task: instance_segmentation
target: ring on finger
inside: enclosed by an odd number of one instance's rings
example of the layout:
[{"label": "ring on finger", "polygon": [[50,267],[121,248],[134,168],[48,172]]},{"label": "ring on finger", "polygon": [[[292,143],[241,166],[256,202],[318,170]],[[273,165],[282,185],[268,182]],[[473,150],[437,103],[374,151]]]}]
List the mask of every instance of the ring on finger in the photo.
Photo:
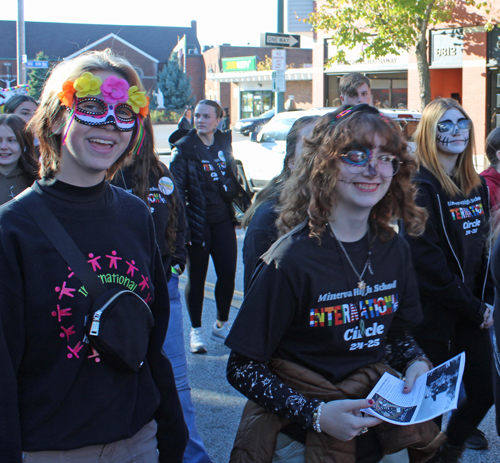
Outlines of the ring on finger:
[{"label": "ring on finger", "polygon": [[367,432],[368,432],[368,427],[362,427],[357,435],[359,436]]}]

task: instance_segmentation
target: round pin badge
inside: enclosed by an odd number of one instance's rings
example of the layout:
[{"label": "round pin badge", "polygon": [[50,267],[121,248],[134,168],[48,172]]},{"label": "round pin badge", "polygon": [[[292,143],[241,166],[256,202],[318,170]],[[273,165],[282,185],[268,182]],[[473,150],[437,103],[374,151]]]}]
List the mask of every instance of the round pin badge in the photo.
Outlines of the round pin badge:
[{"label": "round pin badge", "polygon": [[225,162],[226,161],[225,156],[223,151],[219,151],[218,154],[219,159],[223,162]]},{"label": "round pin badge", "polygon": [[159,181],[159,182],[158,186],[161,192],[166,195],[171,195],[174,190],[174,184],[172,180],[168,177],[162,177]]}]

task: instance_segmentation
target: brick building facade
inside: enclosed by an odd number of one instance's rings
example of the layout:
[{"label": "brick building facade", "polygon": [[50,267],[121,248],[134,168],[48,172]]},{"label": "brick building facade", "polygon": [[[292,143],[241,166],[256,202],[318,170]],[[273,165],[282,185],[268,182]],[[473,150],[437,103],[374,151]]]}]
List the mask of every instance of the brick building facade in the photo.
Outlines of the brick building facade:
[{"label": "brick building facade", "polygon": [[[191,21],[191,27],[173,27],[85,24],[36,22],[26,21],[25,26],[26,53],[29,60],[33,60],[38,52],[42,51],[48,56],[51,65],[63,59],[75,56],[87,50],[103,50],[110,47],[115,53],[128,59],[139,73],[147,90],[151,92],[156,86],[158,73],[168,61],[172,51],[182,37],[186,36],[188,56],[187,61],[187,72],[192,78],[193,93],[201,98],[204,93],[204,67],[199,63],[203,61],[200,51],[201,47],[197,37],[197,22]],[[0,59],[0,87],[16,85],[17,62],[16,57],[16,21],[0,21],[0,49],[2,53]]]},{"label": "brick building facade", "polygon": [[[275,107],[275,97],[272,91],[272,71],[261,71],[253,70],[228,72],[223,69],[223,60],[233,58],[237,59],[256,57],[256,62],[263,61],[272,55],[272,48],[266,47],[233,47],[224,45],[209,49],[203,53],[206,71],[205,90],[206,98],[220,101],[221,105],[229,111],[231,125],[235,124],[240,118],[257,116]],[[286,59],[287,65],[293,65],[293,69],[288,69],[285,74],[286,80],[285,100],[292,98],[295,102],[297,109],[308,109],[312,107],[312,49],[286,49]]]},{"label": "brick building facade", "polygon": [[[431,100],[438,97],[455,98],[460,101],[465,110],[474,122],[476,139],[476,149],[478,164],[482,164],[486,136],[491,130],[500,125],[500,32],[497,28],[490,32],[485,31],[484,25],[490,17],[484,9],[478,10],[467,6],[462,0],[456,2],[451,21],[446,24],[441,24],[428,33],[428,56],[430,64],[431,84]],[[367,75],[371,80],[375,104],[377,99],[386,98],[396,107],[395,102],[402,102],[405,98],[408,108],[420,110],[420,95],[419,78],[415,56],[411,54],[343,66],[337,65],[325,69],[325,64],[329,57],[328,36],[319,30],[316,39],[316,44],[313,50],[313,106],[331,105],[334,98],[338,97],[338,80],[344,74],[355,71]],[[500,0],[490,1],[492,13],[500,9]]]}]

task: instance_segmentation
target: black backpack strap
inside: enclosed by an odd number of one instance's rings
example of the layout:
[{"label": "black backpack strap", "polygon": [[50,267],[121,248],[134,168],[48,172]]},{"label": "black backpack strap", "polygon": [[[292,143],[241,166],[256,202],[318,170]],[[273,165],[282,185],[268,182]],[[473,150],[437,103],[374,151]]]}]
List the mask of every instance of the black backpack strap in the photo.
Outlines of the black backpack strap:
[{"label": "black backpack strap", "polygon": [[106,291],[106,286],[102,283],[100,279],[93,271],[81,251],[56,217],[40,196],[40,193],[33,188],[29,187],[14,198],[28,213],[67,263],[71,269],[83,283],[86,289],[94,300]]}]

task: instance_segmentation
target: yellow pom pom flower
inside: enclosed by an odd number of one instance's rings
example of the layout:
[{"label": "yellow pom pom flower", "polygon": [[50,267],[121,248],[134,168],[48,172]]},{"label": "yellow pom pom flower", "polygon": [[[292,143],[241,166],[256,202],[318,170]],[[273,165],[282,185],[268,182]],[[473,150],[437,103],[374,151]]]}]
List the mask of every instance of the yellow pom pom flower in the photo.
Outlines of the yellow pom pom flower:
[{"label": "yellow pom pom flower", "polygon": [[85,72],[83,75],[76,79],[74,86],[77,98],[82,98],[90,95],[94,96],[100,94],[101,92],[102,79],[98,76],[94,76],[91,72]]},{"label": "yellow pom pom flower", "polygon": [[128,91],[129,97],[127,104],[132,107],[133,110],[137,115],[140,111],[142,115],[143,111],[140,110],[148,105],[148,99],[145,95],[146,91],[138,91],[138,87],[134,85],[134,86],[130,87]]}]

